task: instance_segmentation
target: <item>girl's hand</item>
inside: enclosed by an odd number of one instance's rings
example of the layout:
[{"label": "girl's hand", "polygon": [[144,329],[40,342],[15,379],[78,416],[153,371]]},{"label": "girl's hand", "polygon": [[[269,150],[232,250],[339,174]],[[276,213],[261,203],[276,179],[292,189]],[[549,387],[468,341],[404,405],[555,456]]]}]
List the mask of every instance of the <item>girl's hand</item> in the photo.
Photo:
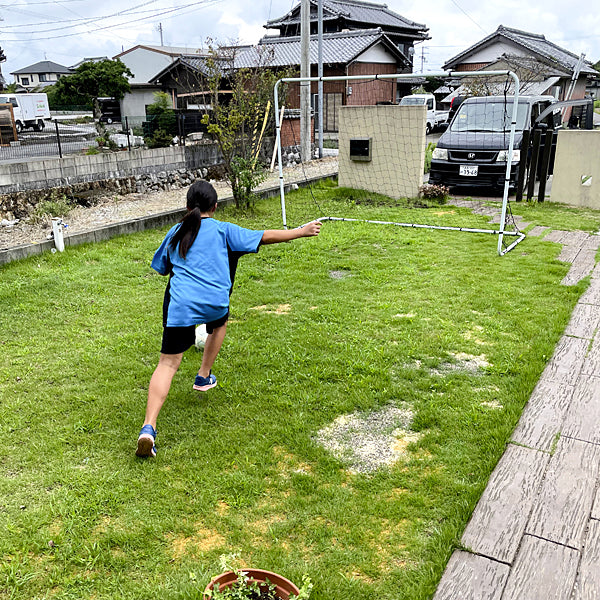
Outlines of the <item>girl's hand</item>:
[{"label": "girl's hand", "polygon": [[305,237],[316,236],[319,234],[321,226],[321,222],[317,221],[312,222],[307,224],[301,229]]}]

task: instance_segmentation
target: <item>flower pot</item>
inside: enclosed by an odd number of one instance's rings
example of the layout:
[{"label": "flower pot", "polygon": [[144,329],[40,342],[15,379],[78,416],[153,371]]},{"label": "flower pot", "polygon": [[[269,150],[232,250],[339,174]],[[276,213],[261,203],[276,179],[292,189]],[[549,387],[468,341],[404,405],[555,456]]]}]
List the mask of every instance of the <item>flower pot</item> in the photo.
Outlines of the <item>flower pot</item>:
[{"label": "flower pot", "polygon": [[[276,594],[282,600],[288,600],[290,594],[299,595],[299,589],[290,581],[282,576],[272,572],[260,569],[243,569],[250,579],[260,584],[268,580],[272,584],[276,586]],[[237,574],[233,571],[229,571],[219,575],[211,580],[205,591],[216,589],[221,591],[230,586],[237,581]],[[209,600],[205,593],[202,600]]]}]

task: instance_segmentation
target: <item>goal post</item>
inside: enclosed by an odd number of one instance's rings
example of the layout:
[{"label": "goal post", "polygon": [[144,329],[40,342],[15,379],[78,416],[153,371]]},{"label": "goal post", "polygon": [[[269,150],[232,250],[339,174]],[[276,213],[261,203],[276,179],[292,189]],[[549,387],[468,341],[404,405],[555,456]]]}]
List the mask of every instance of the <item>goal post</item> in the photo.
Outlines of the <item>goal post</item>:
[{"label": "goal post", "polygon": [[[513,161],[519,99],[519,78],[515,72],[508,70],[491,71],[451,72],[429,73],[427,77],[475,80],[479,78],[504,78],[507,82],[512,81],[512,90],[509,94],[505,85],[504,93],[507,108],[511,103],[510,126],[508,133],[508,145],[506,153],[506,165],[498,229],[488,229],[477,227],[458,227],[443,225],[379,221],[369,221],[373,223],[383,223],[401,226],[486,233],[498,235],[497,252],[502,256],[514,248],[526,236],[517,229],[510,231],[506,229],[511,171]],[[399,74],[383,74],[340,76],[283,78],[278,80],[274,87],[274,111],[276,130],[276,146],[283,227],[288,229],[282,151],[282,116],[280,115],[279,88],[281,84],[320,82],[365,82],[379,80],[391,82],[414,78],[414,74]],[[350,218],[321,216],[319,220],[340,220],[355,221]],[[386,109],[386,106],[363,106],[355,108]],[[505,241],[505,236],[511,236]]]}]

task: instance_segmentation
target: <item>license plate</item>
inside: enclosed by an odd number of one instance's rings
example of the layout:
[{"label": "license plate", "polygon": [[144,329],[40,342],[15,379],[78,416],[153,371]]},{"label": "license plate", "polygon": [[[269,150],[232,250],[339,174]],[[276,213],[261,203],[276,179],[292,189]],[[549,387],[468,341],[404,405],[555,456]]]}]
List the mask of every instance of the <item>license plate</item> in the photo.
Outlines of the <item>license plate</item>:
[{"label": "license plate", "polygon": [[478,175],[478,166],[476,165],[460,165],[459,168],[459,175],[464,176],[474,177]]}]

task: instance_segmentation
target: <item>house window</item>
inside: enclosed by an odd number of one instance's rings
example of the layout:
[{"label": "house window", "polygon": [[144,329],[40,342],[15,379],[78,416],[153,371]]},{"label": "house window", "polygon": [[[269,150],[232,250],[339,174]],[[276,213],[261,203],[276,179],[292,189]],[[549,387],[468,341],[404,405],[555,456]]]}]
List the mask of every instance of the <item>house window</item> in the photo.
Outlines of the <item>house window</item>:
[{"label": "house window", "polygon": [[28,86],[29,84],[29,78],[27,77],[22,77],[21,80],[22,85],[24,86]]},{"label": "house window", "polygon": [[46,82],[48,81],[47,76],[46,74],[39,74],[39,81],[42,82]]}]

